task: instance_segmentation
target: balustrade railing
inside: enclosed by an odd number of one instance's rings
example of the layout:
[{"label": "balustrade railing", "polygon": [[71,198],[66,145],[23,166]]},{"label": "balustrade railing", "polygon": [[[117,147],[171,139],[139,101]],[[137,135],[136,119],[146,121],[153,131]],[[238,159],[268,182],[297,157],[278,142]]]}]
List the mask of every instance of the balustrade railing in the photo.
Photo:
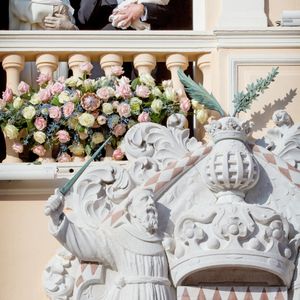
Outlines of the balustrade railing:
[{"label": "balustrade railing", "polygon": [[[211,81],[205,77],[209,72],[209,56],[205,56],[205,61],[200,60],[202,56],[210,52],[214,47],[213,35],[207,34],[197,34],[193,32],[149,32],[141,34],[137,32],[129,33],[86,32],[39,32],[2,31],[0,34],[2,42],[0,46],[0,58],[2,62],[2,66],[6,73],[6,87],[11,88],[14,93],[18,95],[18,87],[25,64],[31,62],[38,73],[47,74],[53,77],[61,62],[66,62],[72,75],[79,78],[84,74],[79,65],[88,62],[98,62],[105,75],[109,76],[113,66],[122,66],[124,62],[131,62],[139,75],[146,73],[150,74],[155,68],[158,62],[164,63],[169,73],[168,79],[172,80],[173,86],[181,95],[185,95],[184,89],[178,78],[177,71],[180,67],[185,71],[189,64],[193,65],[195,74],[200,69],[207,84]],[[21,162],[19,155],[11,149],[13,141],[6,138],[6,158],[2,163],[10,163]]]}]

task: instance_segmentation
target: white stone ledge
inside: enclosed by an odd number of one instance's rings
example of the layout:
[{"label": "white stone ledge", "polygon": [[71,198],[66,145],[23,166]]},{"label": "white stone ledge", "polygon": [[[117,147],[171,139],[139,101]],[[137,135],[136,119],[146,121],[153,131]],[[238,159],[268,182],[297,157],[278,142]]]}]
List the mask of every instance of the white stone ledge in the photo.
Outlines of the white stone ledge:
[{"label": "white stone ledge", "polygon": [[123,55],[125,60],[132,60],[132,56],[137,53],[146,52],[157,54],[159,60],[164,61],[165,55],[176,52],[188,54],[191,60],[201,53],[209,52],[217,48],[299,48],[300,42],[300,28],[282,27],[269,27],[264,29],[239,29],[217,30],[213,32],[185,31],[150,31],[146,32],[130,31],[119,32],[101,31],[0,31],[0,56],[13,53],[21,53],[25,55],[27,59],[34,59],[37,54],[48,52],[59,54],[60,59],[66,59],[70,53],[84,53],[96,58],[105,53],[117,52]]}]

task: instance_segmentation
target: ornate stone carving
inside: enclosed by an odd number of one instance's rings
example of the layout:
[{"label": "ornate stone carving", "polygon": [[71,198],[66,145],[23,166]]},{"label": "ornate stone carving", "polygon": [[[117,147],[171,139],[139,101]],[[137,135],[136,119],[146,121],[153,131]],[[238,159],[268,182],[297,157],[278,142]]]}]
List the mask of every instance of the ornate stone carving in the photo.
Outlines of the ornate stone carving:
[{"label": "ornate stone carving", "polygon": [[[72,295],[64,294],[70,300],[83,300],[96,298],[113,299],[137,299],[136,290],[130,288],[135,285],[139,287],[151,283],[153,288],[143,292],[144,300],[150,299],[150,290],[158,300],[175,299],[167,276],[168,270],[175,288],[181,285],[197,286],[228,284],[235,286],[255,285],[259,282],[264,286],[286,286],[291,292],[288,300],[297,300],[300,296],[300,272],[298,267],[300,198],[300,171],[287,163],[275,153],[247,141],[251,131],[251,123],[228,117],[210,123],[207,129],[213,140],[206,146],[189,137],[189,132],[185,127],[185,119],[177,114],[168,120],[168,127],[150,123],[142,123],[134,126],[128,131],[122,146],[129,160],[127,168],[111,163],[103,164],[100,168],[90,169],[77,182],[65,200],[65,216],[60,216],[62,199],[57,195],[48,202],[52,210],[53,227],[51,232],[82,261],[77,273],[73,278],[75,283]],[[156,294],[157,286],[162,286],[162,294]],[[96,264],[83,262],[92,259]],[[146,268],[153,275],[145,274]],[[137,265],[138,269],[134,272],[132,267]],[[142,205],[145,199],[149,206]],[[182,297],[182,288],[178,297]],[[158,273],[158,266],[163,266]]]}]

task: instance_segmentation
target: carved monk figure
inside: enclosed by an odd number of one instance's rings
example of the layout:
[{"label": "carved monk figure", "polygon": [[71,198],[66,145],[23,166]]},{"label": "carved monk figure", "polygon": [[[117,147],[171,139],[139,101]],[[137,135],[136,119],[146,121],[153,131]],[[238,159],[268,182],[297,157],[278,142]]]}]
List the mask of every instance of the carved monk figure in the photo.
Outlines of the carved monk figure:
[{"label": "carved monk figure", "polygon": [[64,198],[57,192],[49,198],[46,207],[47,213],[50,213],[52,221],[50,225],[50,229],[53,235],[59,240],[61,244],[81,260],[88,261],[96,261],[113,270],[117,271],[118,275],[116,280],[112,284],[108,283],[103,299],[110,300],[169,300],[174,299],[173,291],[168,276],[168,263],[160,238],[157,233],[158,223],[158,214],[152,194],[149,190],[135,189],[129,195],[126,205],[127,214],[125,220],[121,222],[114,228],[102,226],[95,231],[80,228],[73,224],[63,212],[62,213]]}]

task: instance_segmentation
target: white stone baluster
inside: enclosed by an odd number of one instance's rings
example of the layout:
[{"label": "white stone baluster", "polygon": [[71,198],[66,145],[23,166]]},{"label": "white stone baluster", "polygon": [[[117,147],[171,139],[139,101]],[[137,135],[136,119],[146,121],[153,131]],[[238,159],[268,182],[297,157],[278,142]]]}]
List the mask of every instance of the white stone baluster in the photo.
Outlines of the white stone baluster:
[{"label": "white stone baluster", "polygon": [[23,70],[24,66],[24,57],[21,55],[11,54],[13,55],[7,55],[3,60],[2,64],[3,68],[6,72],[7,79],[6,82],[6,87],[11,88],[15,94],[16,92],[17,94],[17,88],[20,81],[20,72]]},{"label": "white stone baluster", "polygon": [[179,93],[180,97],[184,97],[186,96],[184,88],[179,79],[177,72],[180,67],[182,70],[186,70],[188,66],[188,58],[186,55],[180,54],[172,54],[167,57],[166,62],[167,69],[171,72],[171,77],[174,89]]},{"label": "white stone baluster", "polygon": [[156,59],[154,55],[145,53],[141,53],[143,54],[139,54],[134,57],[134,66],[138,71],[138,73],[139,77],[141,74],[151,74],[152,70],[155,68],[156,64]]},{"label": "white stone baluster", "polygon": [[123,59],[121,55],[115,54],[107,54],[100,57],[100,65],[102,69],[103,69],[106,76],[110,76],[112,72],[111,68],[114,66],[122,66],[123,62]]},{"label": "white stone baluster", "polygon": [[199,57],[197,61],[197,65],[200,70],[201,71],[203,76],[203,80],[202,84],[205,89],[209,92],[212,92],[212,72],[211,67],[212,55],[209,53],[207,53],[200,56]]},{"label": "white stone baluster", "polygon": [[47,74],[51,76],[53,79],[53,74],[57,68],[58,66],[58,58],[56,55],[50,54],[40,54],[36,59],[36,65],[39,72],[43,74]]},{"label": "white stone baluster", "polygon": [[[3,68],[6,72],[7,81],[6,82],[6,87],[12,89],[12,90],[16,95],[18,91],[18,85],[20,81],[20,73],[24,67],[24,57],[21,55],[11,54],[13,55],[9,55],[4,58],[2,64]],[[21,159],[19,158],[17,153],[16,153],[12,150],[12,146],[15,141],[13,140],[8,139],[4,134],[5,138],[6,150],[6,157],[3,161],[3,163],[14,163],[21,162]]]},{"label": "white stone baluster", "polygon": [[73,74],[74,77],[78,78],[83,76],[84,72],[81,70],[80,65],[84,63],[90,62],[90,57],[86,55],[80,54],[74,54],[70,56],[68,61],[69,67],[72,70]]},{"label": "white stone baluster", "polygon": [[[211,69],[212,54],[210,53],[207,53],[200,55],[197,61],[197,66],[201,72],[202,76],[202,84],[205,89],[210,93],[212,92],[212,67]],[[194,123],[194,136],[199,140],[208,140],[208,137],[205,130],[204,129],[203,124],[202,124],[196,120],[198,119],[195,118]],[[207,111],[210,115],[211,111],[208,110]]]}]

